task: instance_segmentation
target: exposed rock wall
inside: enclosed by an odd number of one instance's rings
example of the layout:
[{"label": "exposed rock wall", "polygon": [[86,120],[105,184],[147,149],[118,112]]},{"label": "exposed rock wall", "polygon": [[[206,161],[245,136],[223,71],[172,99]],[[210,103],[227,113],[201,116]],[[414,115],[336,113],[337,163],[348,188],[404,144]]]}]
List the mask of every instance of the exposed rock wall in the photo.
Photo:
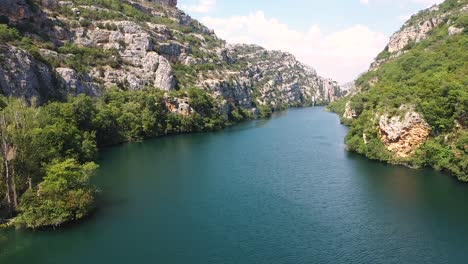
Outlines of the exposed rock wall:
[{"label": "exposed rock wall", "polygon": [[166,5],[166,6],[175,7],[177,6],[177,0],[142,0],[144,1],[153,2],[151,3]]},{"label": "exposed rock wall", "polygon": [[106,86],[108,86],[118,83],[127,83],[132,90],[139,90],[149,87],[156,87],[165,90],[169,90],[174,89],[176,84],[171,65],[167,59],[156,52],[152,34],[136,22],[128,21],[103,21],[107,25],[111,25],[115,26],[115,30],[103,29],[96,27],[87,29],[81,28],[76,28],[71,31],[73,41],[77,44],[90,47],[99,47],[108,50],[112,49],[118,50],[125,66],[117,69],[106,67],[98,69],[94,69],[91,74],[94,78],[103,80]]},{"label": "exposed rock wall", "polygon": [[[181,80],[185,77],[191,81],[184,81],[184,87],[196,87],[207,91],[222,102],[220,107],[225,113],[234,107],[254,108],[260,105],[279,107],[319,103],[323,104],[335,100],[341,96],[339,85],[334,81],[318,76],[315,70],[299,62],[290,54],[278,51],[268,51],[258,46],[242,45],[229,45],[217,38],[213,32],[183,12],[176,8],[177,0],[121,0],[141,12],[151,15],[152,19],[141,21],[140,17],[134,18],[121,14],[112,20],[89,19],[86,14],[90,12],[116,13],[116,10],[108,10],[105,5],[82,5],[74,1],[56,0],[43,0],[36,2],[39,6],[34,12],[34,31],[46,36],[56,46],[52,48],[46,45],[40,49],[40,53],[45,60],[62,61],[68,57],[77,55],[60,53],[59,47],[67,43],[72,43],[80,47],[98,48],[110,52],[119,65],[88,64],[85,72],[78,72],[63,64],[54,69],[49,67],[48,71],[50,75],[58,77],[58,86],[45,86],[48,94],[54,93],[60,87],[65,93],[72,94],[85,93],[96,97],[108,87],[116,86],[132,90],[158,88],[169,91],[181,86]],[[23,89],[14,89],[4,88],[4,94],[28,97],[38,97],[42,100],[48,100],[47,95],[38,92],[37,85],[29,83],[30,79],[23,80]],[[2,0],[0,14],[16,19],[15,14],[24,9],[26,18],[30,9],[24,0]],[[47,67],[30,56],[26,64]],[[184,68],[186,73],[179,71],[176,76],[175,66]],[[58,15],[58,7],[69,10]],[[3,72],[12,76],[13,71]],[[164,7],[153,5],[160,4]]]},{"label": "exposed rock wall", "polygon": [[[292,55],[288,53],[277,51],[269,51],[254,45],[235,45],[233,46],[227,46],[226,61],[237,61],[247,64],[246,69],[240,72],[240,83],[248,87],[257,88],[258,95],[257,102],[262,105],[266,104],[270,104],[274,106],[299,104],[304,103],[326,103],[334,101],[342,95],[339,86],[335,81],[320,77],[314,69],[300,62]],[[245,96],[249,92],[245,92],[244,95]]]},{"label": "exposed rock wall", "polygon": [[187,116],[191,115],[194,111],[194,110],[189,104],[189,98],[166,98],[166,106],[168,110],[172,113],[175,113],[183,116]]},{"label": "exposed rock wall", "polygon": [[419,113],[415,112],[409,108],[404,107],[399,110],[408,111],[402,116],[396,116],[390,117],[386,113],[379,118],[378,130],[381,140],[389,151],[393,152],[398,157],[404,158],[411,155],[413,151],[426,141],[430,134],[430,127]]},{"label": "exposed rock wall", "polygon": [[61,81],[62,87],[66,87],[66,93],[71,95],[86,94],[92,96],[96,96],[100,95],[102,91],[99,86],[95,83],[91,77],[87,75],[79,74],[74,70],[69,68],[62,68],[60,67],[55,69],[59,76]]},{"label": "exposed rock wall", "polygon": [[429,32],[436,27],[442,22],[442,17],[435,17],[427,20],[416,23],[416,25],[412,25],[404,28],[400,31],[391,36],[390,41],[388,45],[388,51],[391,53],[399,52],[403,50],[407,45],[413,42],[419,42],[427,37]]},{"label": "exposed rock wall", "polygon": [[[38,61],[28,53],[18,48],[11,46],[0,46],[1,58],[2,62],[0,64],[0,92],[7,96],[11,96],[20,97],[28,99],[35,98],[41,99],[47,97],[51,98],[60,97],[64,94],[58,88],[58,81],[52,69],[47,65]],[[55,87],[57,89],[51,89],[51,87]]]},{"label": "exposed rock wall", "polygon": [[358,115],[356,111],[352,108],[350,100],[349,102],[347,102],[345,106],[345,110],[343,114],[343,118],[348,119],[353,119],[358,117]]}]

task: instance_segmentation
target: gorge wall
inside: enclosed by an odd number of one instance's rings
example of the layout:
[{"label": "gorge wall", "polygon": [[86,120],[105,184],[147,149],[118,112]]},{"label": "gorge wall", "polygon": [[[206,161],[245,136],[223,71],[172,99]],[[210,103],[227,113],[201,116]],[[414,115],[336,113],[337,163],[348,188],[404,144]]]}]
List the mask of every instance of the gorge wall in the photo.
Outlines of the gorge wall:
[{"label": "gorge wall", "polygon": [[[255,110],[260,106],[275,108],[312,104],[326,104],[342,96],[337,82],[320,77],[314,69],[297,61],[291,54],[278,51],[269,51],[257,46],[231,45],[220,39],[212,31],[177,8],[177,0],[134,0],[94,1],[74,0],[70,1],[52,0],[33,1],[34,6],[23,0],[4,0],[0,5],[0,14],[9,25],[19,31],[22,36],[0,45],[5,62],[0,65],[0,92],[7,96],[26,97],[29,101],[33,96],[44,102],[54,98],[58,99],[70,95],[83,93],[92,96],[98,96],[111,87],[134,90],[157,89],[168,91],[193,87],[205,90],[218,100],[220,109],[226,113],[237,107]],[[28,40],[32,45],[22,45],[21,38]]]}]

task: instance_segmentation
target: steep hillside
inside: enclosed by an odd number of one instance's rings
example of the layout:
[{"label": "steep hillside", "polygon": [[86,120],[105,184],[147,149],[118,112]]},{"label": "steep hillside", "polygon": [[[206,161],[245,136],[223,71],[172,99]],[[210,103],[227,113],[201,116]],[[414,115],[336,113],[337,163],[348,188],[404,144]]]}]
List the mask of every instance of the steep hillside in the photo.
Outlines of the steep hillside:
[{"label": "steep hillside", "polygon": [[177,1],[111,0],[75,0],[69,1],[47,0],[4,0],[0,5],[1,20],[9,25],[2,25],[3,43],[0,47],[4,63],[0,67],[0,90],[4,95],[30,98],[37,97],[41,103],[51,99],[60,99],[69,94],[84,94],[95,96],[103,94],[108,87],[116,86],[121,89],[138,90],[149,88],[158,88],[166,91],[192,87],[200,88],[215,96],[221,103],[221,109],[228,112],[237,107],[254,108],[259,105],[275,108],[316,103],[327,103],[340,95],[336,82],[319,77],[314,70],[300,63],[290,54],[268,51],[259,47],[231,46],[216,37],[213,32],[177,8]]},{"label": "steep hillside", "polygon": [[329,108],[342,115],[342,121],[352,127],[346,138],[346,142],[350,150],[363,154],[370,158],[417,167],[424,166],[431,166],[437,169],[449,171],[463,181],[468,181],[468,133],[467,129],[468,117],[468,0],[448,0],[441,4],[420,12],[403,25],[401,29],[392,36],[388,45],[371,66],[369,71],[363,75],[356,81],[353,95],[333,104]]}]

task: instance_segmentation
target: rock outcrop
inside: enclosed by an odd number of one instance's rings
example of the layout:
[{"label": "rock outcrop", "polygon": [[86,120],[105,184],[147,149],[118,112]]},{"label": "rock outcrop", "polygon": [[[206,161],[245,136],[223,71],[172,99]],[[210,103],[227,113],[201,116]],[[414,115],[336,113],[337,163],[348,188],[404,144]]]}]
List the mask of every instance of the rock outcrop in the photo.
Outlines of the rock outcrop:
[{"label": "rock outcrop", "polygon": [[67,87],[66,93],[71,95],[86,94],[92,96],[96,96],[100,95],[101,91],[99,85],[93,82],[92,78],[87,75],[79,74],[74,70],[70,68],[55,68],[56,71],[61,78],[63,87]]},{"label": "rock outcrop", "polygon": [[455,26],[450,26],[448,29],[449,35],[453,35],[460,34],[464,31],[464,28],[459,28]]},{"label": "rock outcrop", "polygon": [[382,58],[377,57],[370,67],[369,71],[375,71],[382,65],[388,61],[402,56],[411,45],[414,45],[426,39],[430,34],[433,29],[445,23],[449,23],[448,34],[453,35],[462,33],[464,29],[449,24],[453,21],[447,20],[449,17],[455,14],[460,14],[468,12],[468,3],[463,6],[449,11],[442,12],[437,4],[425,10],[421,11],[406,22],[399,31],[395,32],[390,38],[389,42],[384,51],[384,52],[388,54],[386,57]]},{"label": "rock outcrop", "polygon": [[167,98],[166,101],[166,106],[168,110],[172,113],[175,113],[183,116],[187,116],[191,115],[194,111],[194,109],[190,106],[189,102],[190,98]]},{"label": "rock outcrop", "polygon": [[398,157],[403,158],[410,156],[414,150],[418,148],[422,143],[426,141],[430,134],[430,127],[419,113],[415,112],[412,108],[403,107],[399,110],[405,111],[404,116],[395,116],[391,117],[387,114],[382,115],[379,120],[378,129],[381,141],[382,141],[387,149],[392,152]]},{"label": "rock outcrop", "polygon": [[[388,45],[376,58],[369,71],[361,75],[355,82],[355,87],[346,99],[330,106],[330,109],[342,115],[341,121],[351,127],[345,140],[349,150],[362,154],[372,159],[413,167],[428,166],[453,173],[462,181],[468,182],[467,168],[468,152],[466,141],[468,134],[467,128],[468,118],[463,95],[466,89],[466,55],[468,0],[446,0],[441,4],[422,11],[412,17],[392,36]],[[458,80],[458,84],[448,86],[443,83],[450,83],[454,80]]]},{"label": "rock outcrop", "polygon": [[145,1],[151,2],[153,3],[167,6],[172,7],[176,7],[177,5],[177,0],[142,0]]},{"label": "rock outcrop", "polygon": [[[45,97],[52,98],[60,97],[62,93],[57,85],[57,78],[54,73],[53,69],[44,63],[38,61],[31,55],[23,50],[13,46],[5,45],[7,46],[0,46],[1,59],[0,68],[0,91],[3,95],[10,96],[20,97],[28,99],[36,98],[40,99]],[[50,88],[55,87],[56,89]]]},{"label": "rock outcrop", "polygon": [[352,102],[348,101],[345,106],[345,110],[343,114],[343,118],[350,120],[353,119],[357,118],[358,116],[357,112],[352,108],[351,103]]},{"label": "rock outcrop", "polygon": [[391,36],[390,41],[388,45],[388,51],[391,53],[399,52],[403,50],[408,45],[411,43],[418,42],[427,38],[429,32],[436,27],[443,21],[442,17],[434,17],[424,21],[417,21],[414,25],[410,25],[406,26],[400,31]]}]

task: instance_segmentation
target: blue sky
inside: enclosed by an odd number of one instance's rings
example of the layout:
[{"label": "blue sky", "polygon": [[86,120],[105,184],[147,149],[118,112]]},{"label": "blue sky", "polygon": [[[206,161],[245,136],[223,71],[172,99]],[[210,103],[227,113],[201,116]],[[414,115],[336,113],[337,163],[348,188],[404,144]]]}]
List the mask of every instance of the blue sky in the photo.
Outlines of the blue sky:
[{"label": "blue sky", "polygon": [[241,43],[258,44],[269,49],[278,49],[292,53],[301,61],[317,69],[320,74],[326,77],[330,77],[340,82],[352,81],[359,74],[366,71],[373,58],[383,49],[392,33],[399,29],[406,19],[412,14],[433,4],[442,2],[439,0],[293,0],[235,0],[179,0],[179,7],[211,28],[221,37],[232,43]]}]

